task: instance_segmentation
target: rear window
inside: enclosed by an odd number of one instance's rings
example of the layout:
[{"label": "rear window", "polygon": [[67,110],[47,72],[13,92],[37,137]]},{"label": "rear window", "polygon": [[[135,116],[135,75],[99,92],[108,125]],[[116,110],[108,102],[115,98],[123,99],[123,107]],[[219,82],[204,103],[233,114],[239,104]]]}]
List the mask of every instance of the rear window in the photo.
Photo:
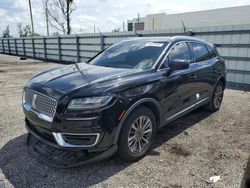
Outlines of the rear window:
[{"label": "rear window", "polygon": [[192,42],[190,43],[192,48],[194,59],[195,62],[199,62],[208,60],[209,58],[210,60],[210,56],[206,47],[204,47],[206,46],[200,43],[196,43]]},{"label": "rear window", "polygon": [[213,48],[207,45],[206,46],[207,48],[211,59],[212,58],[217,57],[217,55],[213,49]]}]

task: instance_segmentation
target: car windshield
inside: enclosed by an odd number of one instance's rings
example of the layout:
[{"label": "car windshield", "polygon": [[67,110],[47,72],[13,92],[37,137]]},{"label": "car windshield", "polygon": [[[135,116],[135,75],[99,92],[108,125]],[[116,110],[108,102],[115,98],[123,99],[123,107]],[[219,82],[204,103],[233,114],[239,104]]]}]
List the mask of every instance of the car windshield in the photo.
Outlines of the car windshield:
[{"label": "car windshield", "polygon": [[160,55],[166,46],[167,46],[168,42],[164,42],[140,41],[124,41],[126,42],[121,42],[114,45],[98,55],[89,62],[89,64],[100,66],[102,66],[116,68],[140,69],[144,70],[149,69],[150,69],[157,60]]}]

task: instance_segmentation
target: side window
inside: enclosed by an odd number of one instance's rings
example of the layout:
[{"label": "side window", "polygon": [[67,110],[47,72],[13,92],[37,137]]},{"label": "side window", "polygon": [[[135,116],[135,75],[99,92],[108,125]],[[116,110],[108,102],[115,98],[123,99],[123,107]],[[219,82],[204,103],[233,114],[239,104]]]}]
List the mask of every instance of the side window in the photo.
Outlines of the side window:
[{"label": "side window", "polygon": [[169,62],[170,62],[174,60],[186,60],[191,62],[191,57],[189,47],[187,43],[185,42],[181,42],[183,43],[179,43],[173,46],[170,50],[168,54],[168,57],[163,61],[165,62],[161,65],[160,69],[161,69],[165,68],[169,66]]},{"label": "side window", "polygon": [[211,47],[207,45],[206,46],[207,48],[211,59],[218,56],[216,54],[215,52],[212,47]]},{"label": "side window", "polygon": [[196,62],[206,61],[206,60],[210,59],[210,56],[205,46],[205,45],[198,43],[191,42],[190,44],[191,44],[193,52],[194,60]]},{"label": "side window", "polygon": [[184,43],[179,43],[177,44],[172,48],[171,49],[168,56],[168,60],[171,62],[173,60],[177,60],[175,59],[182,60],[191,60],[191,58],[188,45],[187,44],[187,43],[182,42]]}]

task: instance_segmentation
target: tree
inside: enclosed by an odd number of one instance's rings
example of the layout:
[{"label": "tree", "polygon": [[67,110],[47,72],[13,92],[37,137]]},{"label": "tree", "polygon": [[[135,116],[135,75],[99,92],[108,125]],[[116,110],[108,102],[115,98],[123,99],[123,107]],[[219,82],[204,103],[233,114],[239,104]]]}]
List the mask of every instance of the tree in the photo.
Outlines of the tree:
[{"label": "tree", "polygon": [[58,36],[56,37],[60,36],[60,32],[56,31],[58,32],[55,32],[51,35],[56,36]]},{"label": "tree", "polygon": [[113,32],[120,32],[120,28],[116,28],[111,31]]},{"label": "tree", "polygon": [[40,34],[35,32],[33,35],[35,37],[37,37],[42,36]]},{"label": "tree", "polygon": [[22,24],[20,23],[17,24],[17,29],[19,37],[23,37],[23,33]]},{"label": "tree", "polygon": [[32,36],[32,30],[30,25],[26,25],[23,29],[23,36],[21,37],[28,37]]},{"label": "tree", "polygon": [[71,15],[74,10],[76,10],[75,3],[74,5],[73,0],[43,0],[43,2],[45,10],[45,12],[47,8],[48,20],[49,24],[54,28],[59,31],[65,34],[71,34],[72,29],[71,28]]},{"label": "tree", "polygon": [[10,35],[10,31],[9,26],[8,24],[3,32],[2,38],[10,38],[13,36]]},{"label": "tree", "polygon": [[36,33],[35,32],[33,36],[32,34],[32,30],[30,25],[26,25],[23,29],[22,24],[18,23],[20,24],[17,24],[17,30],[20,38],[21,37],[29,37],[36,36],[40,36],[40,34]]}]

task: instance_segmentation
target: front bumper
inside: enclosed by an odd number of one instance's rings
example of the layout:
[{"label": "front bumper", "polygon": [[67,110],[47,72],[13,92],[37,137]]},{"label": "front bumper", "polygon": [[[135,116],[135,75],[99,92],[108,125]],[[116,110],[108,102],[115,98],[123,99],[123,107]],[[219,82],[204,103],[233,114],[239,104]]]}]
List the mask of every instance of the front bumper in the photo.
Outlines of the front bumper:
[{"label": "front bumper", "polygon": [[26,128],[29,133],[27,141],[27,144],[30,152],[40,160],[52,166],[60,168],[68,168],[86,164],[92,163],[96,161],[102,160],[111,156],[116,152],[117,148],[117,144],[114,143],[114,134],[116,130],[114,127],[110,129],[104,127],[100,120],[100,119],[85,121],[67,121],[55,122],[49,123],[42,120],[34,114],[24,109],[26,117]]},{"label": "front bumper", "polygon": [[40,160],[51,166],[59,168],[70,168],[91,163],[102,160],[111,156],[115,153],[117,149],[117,145],[113,145],[108,147],[102,148],[94,147],[86,148],[72,147],[66,148],[68,147],[62,147],[55,142],[47,135],[44,137],[40,135],[34,130],[29,123],[26,123],[26,127],[29,133],[28,135],[27,142],[28,148],[31,154],[35,156]]},{"label": "front bumper", "polygon": [[104,151],[97,151],[83,150],[73,151],[62,149],[63,148],[54,147],[46,142],[47,141],[42,141],[33,135],[29,133],[28,135],[27,142],[28,148],[31,154],[35,156],[40,160],[51,166],[59,168],[70,168],[75,167],[80,165],[84,165],[98,161],[102,160],[111,156],[115,153],[117,149],[117,145],[114,145]]}]

